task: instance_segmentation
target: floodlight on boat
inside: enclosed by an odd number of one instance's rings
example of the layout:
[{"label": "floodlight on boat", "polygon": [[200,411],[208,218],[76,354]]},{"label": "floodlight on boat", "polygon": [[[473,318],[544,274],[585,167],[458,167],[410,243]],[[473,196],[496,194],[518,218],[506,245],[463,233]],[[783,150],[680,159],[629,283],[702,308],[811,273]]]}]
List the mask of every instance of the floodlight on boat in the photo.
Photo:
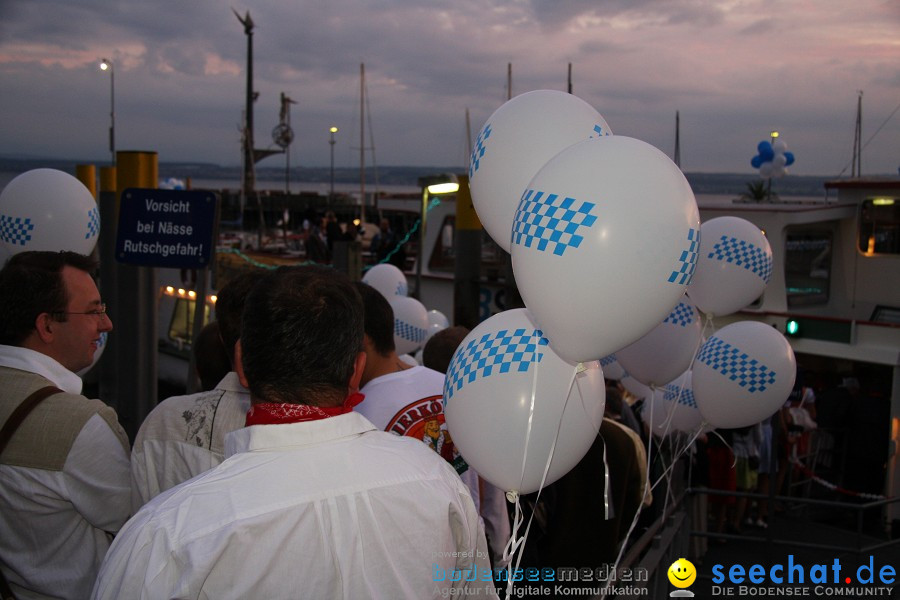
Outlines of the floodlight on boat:
[{"label": "floodlight on boat", "polygon": [[432,195],[438,195],[456,193],[459,189],[459,184],[457,176],[452,173],[441,175],[430,178],[434,183],[429,183],[426,187],[428,193]]},{"label": "floodlight on boat", "polygon": [[891,206],[895,204],[895,199],[891,198],[876,198],[871,201],[874,206]]}]

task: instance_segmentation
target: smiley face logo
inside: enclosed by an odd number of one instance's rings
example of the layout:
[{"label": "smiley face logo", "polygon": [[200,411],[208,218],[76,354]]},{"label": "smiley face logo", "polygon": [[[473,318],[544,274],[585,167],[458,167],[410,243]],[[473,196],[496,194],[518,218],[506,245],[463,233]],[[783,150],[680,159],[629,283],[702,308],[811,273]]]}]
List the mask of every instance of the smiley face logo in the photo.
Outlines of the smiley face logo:
[{"label": "smiley face logo", "polygon": [[668,568],[668,578],[671,584],[678,588],[686,588],[692,585],[696,578],[697,572],[695,567],[691,562],[684,558],[679,558]]}]

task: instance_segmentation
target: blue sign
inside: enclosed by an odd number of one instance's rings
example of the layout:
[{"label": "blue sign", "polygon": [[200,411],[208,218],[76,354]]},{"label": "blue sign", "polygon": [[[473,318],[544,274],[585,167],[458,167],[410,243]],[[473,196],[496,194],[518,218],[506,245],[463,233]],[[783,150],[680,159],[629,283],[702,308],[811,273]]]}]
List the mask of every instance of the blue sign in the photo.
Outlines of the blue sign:
[{"label": "blue sign", "polygon": [[120,204],[116,246],[116,258],[118,262],[144,266],[171,268],[201,268],[208,267],[213,256],[217,198],[214,193],[202,190],[171,190],[130,188],[123,191]]}]

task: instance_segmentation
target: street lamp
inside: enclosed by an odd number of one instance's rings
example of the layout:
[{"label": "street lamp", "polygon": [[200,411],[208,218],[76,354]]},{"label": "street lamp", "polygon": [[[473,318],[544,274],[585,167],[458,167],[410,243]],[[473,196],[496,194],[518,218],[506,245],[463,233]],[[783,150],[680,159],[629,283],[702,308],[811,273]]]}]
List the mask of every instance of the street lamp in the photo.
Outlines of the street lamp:
[{"label": "street lamp", "polygon": [[425,241],[429,195],[437,196],[456,193],[459,189],[458,177],[454,174],[450,173],[420,178],[418,182],[423,191],[422,202],[420,209],[419,239],[416,263],[416,295],[420,301],[422,300],[421,277]]},{"label": "street lamp", "polygon": [[115,121],[114,98],[114,72],[112,62],[105,58],[102,58],[99,66],[102,71],[109,71],[110,75],[111,90],[110,94],[111,102],[111,109],[110,113],[111,119],[111,124],[109,132],[109,148],[111,153],[112,163],[114,167],[116,163],[115,146]]},{"label": "street lamp", "polygon": [[330,134],[330,138],[329,142],[330,146],[330,157],[331,161],[330,176],[330,188],[329,203],[333,201],[334,197],[334,156],[335,134],[339,129],[335,126],[331,126],[329,130]]},{"label": "street lamp", "polygon": [[[771,202],[771,196],[772,176],[769,176],[767,184],[767,191],[766,193],[767,197],[767,201]],[[778,130],[772,130],[770,133],[770,143],[773,144],[780,134]]]}]

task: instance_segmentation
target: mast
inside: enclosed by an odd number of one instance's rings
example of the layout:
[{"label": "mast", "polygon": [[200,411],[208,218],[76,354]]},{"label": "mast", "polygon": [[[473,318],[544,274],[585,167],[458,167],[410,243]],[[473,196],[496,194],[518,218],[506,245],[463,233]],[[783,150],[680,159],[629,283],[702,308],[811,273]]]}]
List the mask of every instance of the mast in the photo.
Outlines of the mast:
[{"label": "mast", "polygon": [[568,64],[568,70],[567,91],[570,95],[573,93],[572,70],[572,64],[570,61]]},{"label": "mast", "polygon": [[365,193],[365,119],[365,72],[364,63],[360,63],[360,68],[360,188],[361,192],[360,207],[360,223],[364,224],[366,220],[365,217],[365,208],[366,204]]},{"label": "mast", "polygon": [[861,163],[862,141],[862,133],[861,129],[862,117],[862,103],[863,91],[858,89],[858,102],[855,129],[851,175],[852,178],[861,177]]},{"label": "mast", "polygon": [[254,145],[253,130],[254,126],[253,119],[253,103],[254,99],[253,86],[253,68],[252,41],[254,24],[248,10],[243,18],[232,8],[235,15],[244,27],[244,31],[247,38],[247,64],[246,93],[243,134],[242,139],[243,145],[242,152],[243,158],[242,181],[242,194],[245,201],[251,197],[254,189],[254,162],[253,151]]},{"label": "mast", "polygon": [[675,142],[675,146],[673,158],[673,162],[681,169],[680,144],[680,115],[679,111],[676,111],[676,123]]}]

